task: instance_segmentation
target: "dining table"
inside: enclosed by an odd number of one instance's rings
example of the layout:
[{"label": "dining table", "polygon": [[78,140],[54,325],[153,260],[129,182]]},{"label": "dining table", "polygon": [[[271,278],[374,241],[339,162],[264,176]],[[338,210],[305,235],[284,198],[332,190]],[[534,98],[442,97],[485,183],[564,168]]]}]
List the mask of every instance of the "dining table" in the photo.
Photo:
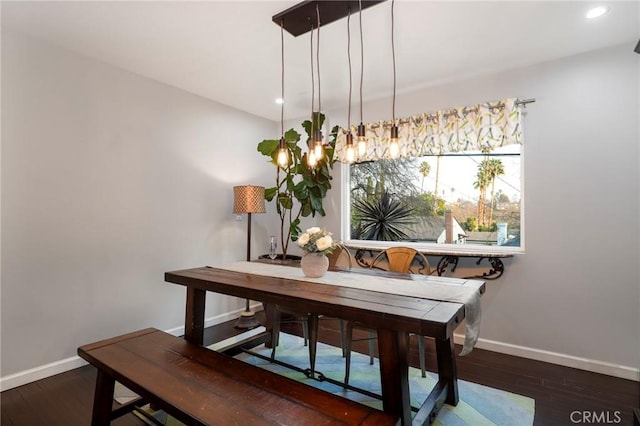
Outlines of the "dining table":
[{"label": "dining table", "polygon": [[[458,392],[456,358],[453,334],[466,318],[465,340],[461,351],[463,355],[470,352],[478,339],[480,320],[480,298],[485,289],[485,281],[413,274],[396,274],[374,273],[367,269],[330,270],[321,278],[306,278],[301,269],[275,263],[247,262],[230,262],[222,264],[165,272],[165,282],[186,286],[185,326],[184,339],[203,346],[206,292],[210,292],[259,301],[272,308],[310,314],[310,318],[317,320],[318,316],[323,315],[356,322],[376,330],[378,342],[378,355],[380,370],[382,409],[397,416],[401,425],[428,424],[433,421],[442,404],[456,405],[459,399]],[[409,333],[432,338],[435,342],[438,381],[415,415],[412,414],[408,374],[409,368],[408,355]],[[270,320],[266,325],[269,333]]]}]

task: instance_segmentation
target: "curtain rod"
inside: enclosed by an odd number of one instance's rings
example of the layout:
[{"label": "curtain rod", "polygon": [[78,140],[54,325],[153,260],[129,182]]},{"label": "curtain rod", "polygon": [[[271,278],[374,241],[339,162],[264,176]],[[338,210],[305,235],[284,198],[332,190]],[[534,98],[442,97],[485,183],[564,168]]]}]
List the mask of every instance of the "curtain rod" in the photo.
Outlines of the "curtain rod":
[{"label": "curtain rod", "polygon": [[514,102],[517,104],[515,105],[525,105],[531,103],[535,103],[536,101],[536,99],[534,98],[528,98],[530,99],[525,99]]}]

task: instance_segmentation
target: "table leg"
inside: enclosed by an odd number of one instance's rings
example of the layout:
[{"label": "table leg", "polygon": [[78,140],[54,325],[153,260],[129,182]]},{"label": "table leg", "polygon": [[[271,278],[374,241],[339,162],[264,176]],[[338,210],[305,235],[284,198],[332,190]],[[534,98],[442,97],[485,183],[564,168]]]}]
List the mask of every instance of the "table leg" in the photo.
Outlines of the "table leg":
[{"label": "table leg", "polygon": [[205,290],[195,288],[191,287],[187,287],[186,309],[185,324],[185,339],[194,344],[203,345],[204,341],[204,324],[205,306],[206,294]]},{"label": "table leg", "polygon": [[444,340],[436,339],[436,348],[438,371],[439,380],[447,385],[447,395],[445,401],[445,403],[455,406],[458,402],[457,371],[453,340],[450,338]]},{"label": "table leg", "polygon": [[377,329],[381,378],[383,405],[383,411],[396,414],[400,417],[402,425],[410,425],[412,420],[411,411],[409,386],[408,375],[408,346],[409,338],[407,333],[400,332],[384,329]]},{"label": "table leg", "polygon": [[115,384],[115,379],[102,371],[98,370],[97,374],[94,399],[91,426],[105,426],[110,424],[113,400],[113,396]]}]

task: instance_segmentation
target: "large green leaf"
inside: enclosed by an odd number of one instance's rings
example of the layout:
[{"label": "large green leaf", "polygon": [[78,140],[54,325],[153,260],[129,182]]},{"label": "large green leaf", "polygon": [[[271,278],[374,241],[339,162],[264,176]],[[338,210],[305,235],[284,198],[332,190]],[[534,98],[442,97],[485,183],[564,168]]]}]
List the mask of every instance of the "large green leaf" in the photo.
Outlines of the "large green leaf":
[{"label": "large green leaf", "polygon": [[291,236],[291,240],[296,242],[301,232],[301,230],[299,226],[300,222],[300,220],[299,219],[295,219],[295,220],[291,222],[289,229]]},{"label": "large green leaf", "polygon": [[310,203],[309,202],[305,202],[301,204],[301,214],[303,217],[307,217],[311,215],[312,211],[312,208]]},{"label": "large green leaf", "polygon": [[279,147],[279,140],[264,140],[258,144],[257,149],[260,153],[266,156],[271,157],[275,154],[277,154],[277,150]]},{"label": "large green leaf", "polygon": [[291,197],[287,194],[281,193],[278,197],[278,202],[284,209],[291,210],[293,207],[293,201]]},{"label": "large green leaf", "polygon": [[316,195],[312,193],[310,193],[310,199],[311,205],[314,210],[318,210],[322,209],[322,199]]},{"label": "large green leaf", "polygon": [[277,193],[278,188],[276,187],[265,188],[265,199],[270,202],[274,197]]}]

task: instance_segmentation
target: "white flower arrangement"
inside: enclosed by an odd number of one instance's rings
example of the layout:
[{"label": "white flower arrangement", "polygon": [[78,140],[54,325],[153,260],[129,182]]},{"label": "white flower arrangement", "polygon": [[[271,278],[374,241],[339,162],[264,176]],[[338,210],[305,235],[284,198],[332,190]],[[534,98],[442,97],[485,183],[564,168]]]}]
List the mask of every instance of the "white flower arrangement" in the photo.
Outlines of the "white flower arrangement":
[{"label": "white flower arrangement", "polygon": [[321,253],[325,255],[330,254],[336,246],[332,238],[332,234],[318,227],[311,227],[299,236],[297,242],[301,249],[308,253]]}]

